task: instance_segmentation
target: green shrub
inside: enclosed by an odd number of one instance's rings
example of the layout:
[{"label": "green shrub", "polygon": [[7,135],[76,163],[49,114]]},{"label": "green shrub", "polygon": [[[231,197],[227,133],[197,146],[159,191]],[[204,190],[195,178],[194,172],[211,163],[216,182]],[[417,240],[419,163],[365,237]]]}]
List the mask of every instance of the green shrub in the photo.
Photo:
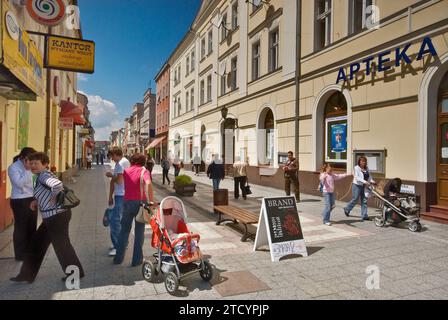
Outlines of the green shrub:
[{"label": "green shrub", "polygon": [[179,176],[175,178],[175,183],[181,185],[187,185],[192,183],[192,178],[190,176],[184,175],[179,175]]}]

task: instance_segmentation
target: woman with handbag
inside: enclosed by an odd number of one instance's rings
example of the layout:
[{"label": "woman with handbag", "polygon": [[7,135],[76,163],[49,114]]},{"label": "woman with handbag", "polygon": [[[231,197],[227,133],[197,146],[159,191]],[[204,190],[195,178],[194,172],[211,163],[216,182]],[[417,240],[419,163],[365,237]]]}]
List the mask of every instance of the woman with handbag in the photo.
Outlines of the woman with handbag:
[{"label": "woman with handbag", "polygon": [[239,189],[241,189],[242,195],[244,200],[248,199],[247,198],[247,191],[251,189],[250,188],[248,184],[247,175],[247,163],[243,161],[238,157],[236,157],[236,161],[233,165],[234,179],[234,195],[235,199],[239,199]]},{"label": "woman with handbag", "polygon": [[149,171],[145,168],[146,158],[144,154],[134,154],[131,159],[131,167],[126,169],[123,176],[124,180],[125,194],[123,208],[123,214],[121,222],[121,228],[116,255],[114,259],[114,264],[121,264],[124,259],[126,250],[133,221],[135,220],[135,226],[134,245],[132,262],[132,266],[138,266],[142,264],[143,260],[143,250],[145,223],[136,219],[139,214],[142,207],[142,203],[147,202],[151,205],[154,199],[152,184]]}]

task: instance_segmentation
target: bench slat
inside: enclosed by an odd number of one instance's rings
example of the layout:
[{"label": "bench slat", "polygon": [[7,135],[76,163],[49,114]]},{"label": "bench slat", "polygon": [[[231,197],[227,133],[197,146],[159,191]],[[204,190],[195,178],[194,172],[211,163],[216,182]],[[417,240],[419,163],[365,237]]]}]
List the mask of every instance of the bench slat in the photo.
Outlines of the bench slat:
[{"label": "bench slat", "polygon": [[258,223],[259,219],[258,215],[250,211],[232,206],[214,206],[214,209],[226,215],[228,215],[246,224],[249,224]]}]

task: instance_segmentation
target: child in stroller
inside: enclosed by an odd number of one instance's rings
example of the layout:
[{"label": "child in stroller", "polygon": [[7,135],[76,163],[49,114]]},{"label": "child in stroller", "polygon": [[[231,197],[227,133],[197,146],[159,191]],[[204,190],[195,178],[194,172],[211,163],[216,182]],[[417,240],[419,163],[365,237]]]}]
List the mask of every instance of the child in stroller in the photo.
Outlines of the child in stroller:
[{"label": "child in stroller", "polygon": [[146,281],[152,282],[155,276],[159,273],[165,274],[165,287],[170,294],[174,294],[178,289],[181,280],[198,272],[204,281],[210,281],[214,275],[210,263],[203,259],[199,246],[200,235],[191,233],[188,228],[187,223],[187,216],[183,202],[179,199],[175,197],[167,197],[161,202],[156,214],[151,219],[150,224],[153,232],[151,242],[152,247],[158,250],[153,256],[153,261],[145,260],[143,264],[142,271],[143,276]]},{"label": "child in stroller", "polygon": [[391,221],[393,225],[398,225],[400,223],[405,222],[409,223],[408,227],[410,231],[416,232],[417,231],[421,231],[422,227],[420,223],[420,210],[417,206],[415,196],[407,195],[401,193],[402,182],[400,178],[394,178],[387,183],[384,188],[382,194],[373,187],[369,187],[374,196],[380,200],[380,207],[382,214],[375,218],[375,223],[379,228],[385,225],[387,221]]}]

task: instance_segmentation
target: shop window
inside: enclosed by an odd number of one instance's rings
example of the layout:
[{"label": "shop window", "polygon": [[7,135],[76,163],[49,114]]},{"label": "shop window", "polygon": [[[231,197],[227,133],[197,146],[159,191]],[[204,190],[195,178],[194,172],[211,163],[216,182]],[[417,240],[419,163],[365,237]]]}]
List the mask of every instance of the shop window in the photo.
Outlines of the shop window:
[{"label": "shop window", "polygon": [[267,166],[273,166],[275,159],[275,122],[273,113],[270,108],[265,108],[262,112],[259,119],[259,128],[257,136],[257,142],[259,146],[258,157],[258,161],[260,165]]},{"label": "shop window", "polygon": [[334,167],[344,169],[347,165],[347,104],[345,98],[342,93],[337,92],[329,98],[325,106],[325,144],[325,162],[332,163]]},{"label": "shop window", "polygon": [[274,157],[274,118],[272,110],[269,110],[267,114],[266,114],[264,127],[266,131],[266,148],[265,146],[266,161],[271,165],[273,165]]}]

